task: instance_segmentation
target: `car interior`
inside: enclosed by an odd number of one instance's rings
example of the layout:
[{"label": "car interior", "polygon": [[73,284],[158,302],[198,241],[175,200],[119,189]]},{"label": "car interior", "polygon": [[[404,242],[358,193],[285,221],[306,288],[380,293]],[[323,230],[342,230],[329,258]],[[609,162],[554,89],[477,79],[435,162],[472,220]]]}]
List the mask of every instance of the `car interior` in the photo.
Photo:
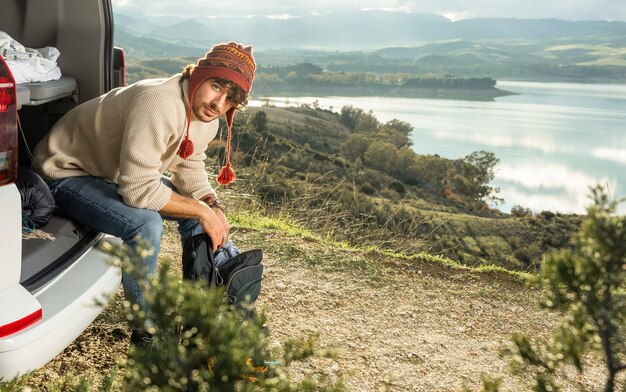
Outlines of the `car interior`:
[{"label": "car interior", "polygon": [[[51,128],[58,119],[78,104],[98,96],[123,83],[123,69],[119,65],[114,72],[114,60],[123,61],[120,54],[113,51],[113,17],[110,1],[92,0],[3,0],[0,4],[0,29],[26,48],[42,48],[48,46],[58,48],[60,55],[57,62],[62,74],[60,79],[49,81],[17,84],[16,89],[18,114],[19,168],[30,167],[30,155],[37,143]],[[54,241],[49,239],[31,238],[22,240],[22,265],[21,284],[31,292],[52,278],[66,266],[97,242],[101,234],[91,232],[56,214],[42,230],[54,237]]]}]

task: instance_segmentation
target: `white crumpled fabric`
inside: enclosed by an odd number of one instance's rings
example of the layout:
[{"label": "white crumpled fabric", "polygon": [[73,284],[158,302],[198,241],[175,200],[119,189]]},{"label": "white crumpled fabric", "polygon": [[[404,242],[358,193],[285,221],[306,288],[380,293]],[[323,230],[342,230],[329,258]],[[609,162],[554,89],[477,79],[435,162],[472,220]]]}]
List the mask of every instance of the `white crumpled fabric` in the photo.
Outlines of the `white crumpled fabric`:
[{"label": "white crumpled fabric", "polygon": [[61,71],[57,64],[57,60],[60,54],[57,48],[50,46],[38,49],[26,48],[18,42],[11,38],[7,33],[0,31],[0,54],[5,60],[15,79],[16,83],[42,82],[46,81],[59,79],[61,76]]}]

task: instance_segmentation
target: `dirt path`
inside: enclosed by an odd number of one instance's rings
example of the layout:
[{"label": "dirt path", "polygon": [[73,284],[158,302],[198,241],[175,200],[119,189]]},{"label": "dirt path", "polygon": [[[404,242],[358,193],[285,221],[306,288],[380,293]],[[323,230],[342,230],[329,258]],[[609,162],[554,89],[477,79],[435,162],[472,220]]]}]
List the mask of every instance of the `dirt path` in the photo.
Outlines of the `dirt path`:
[{"label": "dirt path", "polygon": [[[262,295],[257,304],[267,314],[270,326],[270,346],[278,347],[288,339],[315,337],[319,347],[332,353],[328,356],[319,356],[290,365],[290,374],[295,378],[323,375],[332,380],[341,380],[350,391],[439,391],[480,390],[482,374],[503,378],[502,392],[528,390],[526,380],[509,375],[506,370],[508,359],[504,354],[514,331],[544,338],[557,319],[555,315],[539,310],[536,304],[537,293],[517,283],[480,274],[456,271],[425,263],[411,264],[372,254],[327,249],[316,243],[272,233],[238,230],[232,235],[241,249],[264,248],[266,268]],[[95,380],[108,373],[124,356],[128,347],[128,331],[121,313],[121,294],[77,341],[35,375],[31,385],[38,386],[69,371],[92,376]],[[565,390],[600,389],[605,375],[598,369],[580,377],[572,371],[565,375]],[[162,256],[177,260],[181,249],[175,236],[170,234],[165,241]]]}]

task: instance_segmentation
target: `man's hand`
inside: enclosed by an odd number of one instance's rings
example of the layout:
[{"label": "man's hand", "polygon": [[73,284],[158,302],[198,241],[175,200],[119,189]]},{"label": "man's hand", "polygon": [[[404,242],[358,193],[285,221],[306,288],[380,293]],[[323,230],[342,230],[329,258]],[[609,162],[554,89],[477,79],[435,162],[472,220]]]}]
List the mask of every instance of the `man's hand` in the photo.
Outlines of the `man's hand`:
[{"label": "man's hand", "polygon": [[222,223],[226,232],[226,236],[228,237],[230,230],[231,226],[228,222],[223,210],[219,207],[212,207],[211,209],[213,210],[218,217]]},{"label": "man's hand", "polygon": [[[209,194],[200,200],[210,207],[213,211],[218,217],[220,221],[223,225],[226,233],[226,241],[227,241],[231,226],[228,222],[224,213],[223,206],[214,194]],[[225,244],[221,244],[220,247],[221,247]]]},{"label": "man's hand", "polygon": [[223,247],[228,239],[230,227],[221,208],[217,207],[212,208],[203,201],[195,200],[191,198],[182,196],[175,192],[173,192],[168,202],[159,212],[164,215],[182,218],[194,218],[198,220],[204,232],[208,234],[212,242],[214,253],[219,247]]},{"label": "man's hand", "polygon": [[227,222],[224,225],[225,217],[221,209],[213,208],[208,208],[208,206],[204,205],[202,214],[198,219],[205,233],[211,238],[213,250],[214,253],[220,248],[224,246],[228,238],[230,227]]}]

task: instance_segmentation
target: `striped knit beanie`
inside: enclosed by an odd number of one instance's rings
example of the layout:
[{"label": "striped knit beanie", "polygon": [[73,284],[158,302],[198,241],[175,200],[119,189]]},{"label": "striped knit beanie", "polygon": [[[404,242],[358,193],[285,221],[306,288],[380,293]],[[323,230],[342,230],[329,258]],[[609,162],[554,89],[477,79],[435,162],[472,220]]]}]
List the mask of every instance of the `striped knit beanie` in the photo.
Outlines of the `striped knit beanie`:
[{"label": "striped knit beanie", "polygon": [[[241,87],[246,93],[250,92],[254,77],[256,66],[252,53],[252,46],[244,46],[234,42],[215,45],[204,57],[199,59],[189,78],[189,90],[190,102],[186,134],[177,154],[185,159],[193,153],[193,144],[189,137],[189,129],[192,113],[192,106],[195,93],[201,84],[210,78],[224,78]],[[232,108],[225,113],[228,131],[226,151],[226,160],[217,177],[218,184],[227,185],[235,179],[235,175],[231,167],[230,159],[231,139],[231,129],[236,108]]]}]

